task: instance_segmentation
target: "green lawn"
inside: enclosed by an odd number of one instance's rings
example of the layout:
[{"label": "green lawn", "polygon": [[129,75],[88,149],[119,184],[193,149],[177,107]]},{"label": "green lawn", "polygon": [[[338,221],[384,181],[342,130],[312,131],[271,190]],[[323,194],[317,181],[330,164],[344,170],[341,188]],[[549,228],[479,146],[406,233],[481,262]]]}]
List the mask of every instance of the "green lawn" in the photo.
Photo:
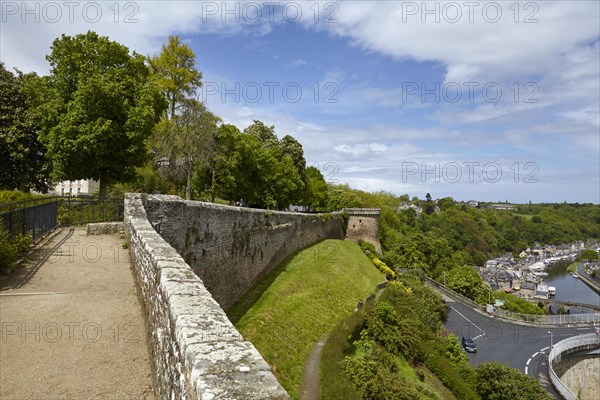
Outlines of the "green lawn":
[{"label": "green lawn", "polygon": [[248,292],[239,302],[228,310],[229,317],[246,340],[251,341],[270,365],[275,374],[284,387],[294,399],[298,398],[303,374],[304,364],[315,344],[335,327],[337,323],[351,315],[357,303],[376,291],[376,284],[385,280],[383,276],[355,243],[349,241],[325,240],[296,254],[285,261]]}]

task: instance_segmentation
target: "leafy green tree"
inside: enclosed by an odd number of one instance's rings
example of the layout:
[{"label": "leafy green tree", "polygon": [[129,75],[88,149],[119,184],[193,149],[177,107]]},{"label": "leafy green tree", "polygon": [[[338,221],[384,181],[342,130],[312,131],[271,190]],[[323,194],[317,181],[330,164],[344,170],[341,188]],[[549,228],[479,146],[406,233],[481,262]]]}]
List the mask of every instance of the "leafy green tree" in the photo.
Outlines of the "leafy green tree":
[{"label": "leafy green tree", "polygon": [[452,197],[445,197],[441,199],[437,202],[437,203],[441,210],[445,210],[452,207],[456,204]]},{"label": "leafy green tree", "polygon": [[293,137],[288,134],[281,139],[280,144],[283,154],[288,156],[291,158],[294,165],[297,169],[299,174],[303,177],[306,169],[306,161],[304,157],[304,153],[303,148],[301,143]]},{"label": "leafy green tree", "polygon": [[213,162],[209,164],[201,165],[198,169],[194,179],[194,187],[200,192],[209,193],[211,202],[214,202],[216,197],[232,201],[247,198],[245,191],[246,181],[245,173],[250,171],[244,169],[244,164],[251,168],[255,167],[245,160],[248,156],[244,150],[244,140],[242,132],[235,126],[230,124],[221,124],[216,133],[215,140],[215,147],[213,155]]},{"label": "leafy green tree", "polygon": [[[215,156],[211,164],[199,172],[194,183],[204,191],[210,190],[212,194],[230,201],[243,199],[245,203],[250,205],[269,208],[275,207],[283,208],[302,198],[305,188],[305,184],[301,178],[298,169],[291,155],[284,152],[285,147],[280,145],[274,132],[274,127],[268,127],[260,121],[255,121],[252,125],[245,129],[243,134],[234,125],[224,125],[217,131]],[[296,140],[290,137],[285,142],[292,143]],[[296,159],[302,161],[303,156]]]},{"label": "leafy green tree", "polygon": [[194,96],[197,90],[201,85],[202,74],[196,67],[196,57],[190,47],[181,41],[178,36],[170,36],[167,43],[162,46],[161,53],[157,56],[148,58],[148,63],[150,68],[152,80],[156,82],[163,92],[168,101],[168,105],[167,112],[168,118],[173,118],[180,107],[184,103],[185,99]]},{"label": "leafy green tree", "polygon": [[162,175],[158,169],[158,167],[154,161],[148,160],[144,166],[136,168],[137,175],[133,181],[125,183],[113,184],[108,189],[108,195],[111,197],[123,197],[125,193],[129,192],[171,194],[177,194],[176,186],[169,180]]},{"label": "leafy green tree", "polygon": [[456,336],[452,335],[448,335],[444,341],[446,348],[446,355],[450,361],[455,364],[468,363],[468,359],[465,353],[462,349],[459,341]]},{"label": "leafy green tree", "polygon": [[261,143],[261,147],[268,148],[279,146],[279,141],[275,133],[275,127],[265,125],[262,121],[258,120],[254,120],[253,124],[244,129],[244,133],[251,136],[255,138]]},{"label": "leafy green tree", "polygon": [[274,207],[283,208],[301,199],[305,189],[305,183],[300,173],[305,163],[301,145],[289,135],[281,144],[277,138],[274,126],[267,126],[262,121],[256,120],[244,130],[244,139],[246,147],[246,152],[254,162],[254,168],[250,168],[252,188],[247,188],[250,197],[256,203],[263,207],[269,208]]},{"label": "leafy green tree", "polygon": [[163,120],[157,127],[155,135],[158,153],[167,157],[169,161],[168,169],[174,172],[175,176],[182,178],[185,182],[185,198],[191,200],[192,177],[196,166],[201,165],[209,165],[213,163],[216,157],[216,135],[220,119],[209,111],[203,103],[194,99],[184,99],[179,113],[169,120]]},{"label": "leafy green tree", "polygon": [[577,257],[577,261],[587,260],[590,261],[596,261],[600,259],[598,252],[594,250],[586,249],[587,250],[583,250],[581,254]]},{"label": "leafy green tree", "polygon": [[454,253],[453,253],[451,257],[453,265],[456,266],[463,266],[467,265],[469,266],[473,265],[473,261],[470,255],[470,254],[465,251],[461,250],[458,251]]},{"label": "leafy green tree", "polygon": [[359,196],[355,192],[350,190],[349,186],[345,185],[328,185],[327,202],[327,210],[331,211],[340,210],[344,208],[357,208],[362,207],[362,202]]},{"label": "leafy green tree", "polygon": [[492,400],[512,400],[516,399],[525,400],[549,400],[551,398],[539,381],[534,378],[524,374],[518,370],[497,362],[481,362],[476,369],[476,375],[475,386],[478,393],[483,399]]},{"label": "leafy green tree", "polygon": [[300,197],[304,189],[304,185],[292,160],[289,156],[283,154],[283,151],[278,147],[263,147],[261,146],[256,153],[256,162],[260,178],[257,188],[261,191],[256,194],[257,199],[262,206],[268,208],[275,207],[284,208]]},{"label": "leafy green tree", "polygon": [[315,166],[306,167],[306,174],[307,184],[306,189],[305,204],[309,206],[312,210],[317,210],[325,207],[327,200],[327,185],[323,176],[319,170]]},{"label": "leafy green tree", "polygon": [[132,180],[135,176],[137,166],[141,166],[147,158],[147,150],[145,144],[166,105],[165,100],[156,86],[148,80],[149,72],[141,55],[134,53],[130,56],[128,48],[90,31],[73,37],[64,35],[53,42],[50,53],[47,57],[51,67],[51,75],[31,81],[30,89],[35,98],[36,114],[41,120],[40,141],[47,147],[49,156],[53,162],[53,175],[58,180],[93,179],[100,181],[100,196],[104,197],[108,183]]},{"label": "leafy green tree", "polygon": [[476,270],[468,266],[460,266],[449,271],[446,275],[446,282],[448,287],[474,301],[487,301],[486,292],[482,278]]},{"label": "leafy green tree", "polygon": [[5,68],[4,63],[0,62],[0,166],[0,189],[12,190],[17,189],[27,192],[32,189],[45,193],[49,189],[50,177],[50,163],[46,156],[46,148],[38,141],[38,123],[29,109],[26,95],[23,89],[24,81],[33,77],[24,75],[19,72],[16,76]]}]

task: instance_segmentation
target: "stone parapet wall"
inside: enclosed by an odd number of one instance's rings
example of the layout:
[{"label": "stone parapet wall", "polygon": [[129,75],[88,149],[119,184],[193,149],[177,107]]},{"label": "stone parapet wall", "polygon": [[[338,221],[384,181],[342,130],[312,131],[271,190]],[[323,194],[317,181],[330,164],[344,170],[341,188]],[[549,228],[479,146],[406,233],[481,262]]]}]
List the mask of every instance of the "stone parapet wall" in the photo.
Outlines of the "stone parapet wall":
[{"label": "stone parapet wall", "polygon": [[[154,378],[158,399],[289,399],[288,395],[275,378],[267,364],[252,344],[244,340],[201,280],[172,246],[159,235],[150,222],[146,213],[147,195],[127,194],[125,200],[124,230],[129,240],[134,272],[145,314],[149,345],[154,362]],[[162,219],[161,231],[168,227],[175,230],[176,226]],[[156,216],[158,198],[154,197],[150,203]],[[183,235],[184,230],[174,232],[171,236]],[[228,263],[225,257],[222,262]]]},{"label": "stone parapet wall", "polygon": [[345,239],[345,214],[340,213],[320,214],[308,214],[272,211],[220,205],[195,201],[186,201],[176,196],[147,195],[145,206],[149,221],[159,234],[177,251],[200,278],[205,286],[222,308],[227,309],[237,301],[251,286],[275,267],[289,255],[323,239]]}]

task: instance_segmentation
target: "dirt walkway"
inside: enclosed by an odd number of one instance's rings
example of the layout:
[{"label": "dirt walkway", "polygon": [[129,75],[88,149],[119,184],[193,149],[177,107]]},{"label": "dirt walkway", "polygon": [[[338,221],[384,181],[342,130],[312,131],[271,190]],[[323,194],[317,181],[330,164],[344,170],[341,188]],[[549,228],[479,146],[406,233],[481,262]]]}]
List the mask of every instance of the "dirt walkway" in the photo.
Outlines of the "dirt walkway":
[{"label": "dirt walkway", "polygon": [[[0,279],[0,400],[25,399],[154,399],[150,361],[145,339],[143,316],[130,267],[128,252],[120,246],[125,241],[117,235],[87,236],[84,229],[76,229],[36,272],[32,262],[25,268]],[[65,228],[43,246],[44,250],[51,248],[70,233]],[[24,278],[30,278],[21,288]],[[39,251],[33,261],[40,256]]]},{"label": "dirt walkway", "polygon": [[305,365],[303,379],[300,394],[300,400],[319,400],[319,383],[320,361],[322,351],[328,336],[325,336],[315,345]]},{"label": "dirt walkway", "polygon": [[[304,372],[302,382],[300,393],[300,400],[318,400],[319,398],[320,387],[319,382],[320,364],[320,360],[323,348],[329,335],[326,335],[314,346],[305,364]],[[385,289],[381,289],[376,292],[375,301],[377,301]]]}]

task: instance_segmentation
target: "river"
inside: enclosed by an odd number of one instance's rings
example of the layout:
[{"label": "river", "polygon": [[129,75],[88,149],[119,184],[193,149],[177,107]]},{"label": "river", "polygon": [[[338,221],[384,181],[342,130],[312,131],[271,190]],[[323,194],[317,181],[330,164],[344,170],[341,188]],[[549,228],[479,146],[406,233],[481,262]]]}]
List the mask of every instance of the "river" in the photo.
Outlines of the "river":
[{"label": "river", "polygon": [[546,271],[549,275],[544,278],[544,284],[556,287],[556,294],[554,298],[559,301],[583,303],[600,306],[600,296],[592,290],[592,289],[579,279],[573,278],[567,270],[570,261],[561,261],[549,265]]}]

